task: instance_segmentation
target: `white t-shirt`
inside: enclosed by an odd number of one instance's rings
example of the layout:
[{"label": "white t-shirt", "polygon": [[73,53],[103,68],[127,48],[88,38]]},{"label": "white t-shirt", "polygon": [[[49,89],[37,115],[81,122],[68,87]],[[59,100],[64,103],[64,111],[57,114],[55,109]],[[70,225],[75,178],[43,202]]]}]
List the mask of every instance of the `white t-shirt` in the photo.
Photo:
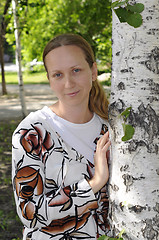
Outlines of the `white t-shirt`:
[{"label": "white t-shirt", "polygon": [[45,106],[41,111],[45,114],[47,120],[67,144],[68,144],[76,150],[92,163],[93,163],[93,157],[94,153],[95,145],[94,141],[99,134],[100,134],[101,128],[103,121],[98,115],[94,113],[93,117],[89,122],[82,124],[76,124],[68,121],[60,117],[53,112],[52,111],[49,107]]}]

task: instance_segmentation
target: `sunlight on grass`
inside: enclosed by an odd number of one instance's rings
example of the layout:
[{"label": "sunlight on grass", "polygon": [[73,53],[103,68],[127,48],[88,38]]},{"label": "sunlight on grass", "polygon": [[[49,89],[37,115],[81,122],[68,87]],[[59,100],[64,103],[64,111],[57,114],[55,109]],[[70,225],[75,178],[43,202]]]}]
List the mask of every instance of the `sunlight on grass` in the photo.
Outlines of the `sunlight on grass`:
[{"label": "sunlight on grass", "polygon": [[[31,73],[24,72],[23,75],[23,80],[24,84],[47,84],[48,82],[46,75],[46,73],[45,72],[41,72]],[[16,72],[7,72],[5,73],[6,83],[9,84],[18,84],[18,77]]]}]

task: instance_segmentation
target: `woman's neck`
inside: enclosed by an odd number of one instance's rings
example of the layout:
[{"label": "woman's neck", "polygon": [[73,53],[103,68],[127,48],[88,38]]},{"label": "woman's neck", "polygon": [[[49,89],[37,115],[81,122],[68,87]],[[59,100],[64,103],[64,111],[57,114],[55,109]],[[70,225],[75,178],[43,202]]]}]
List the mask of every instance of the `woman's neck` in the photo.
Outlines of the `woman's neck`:
[{"label": "woman's neck", "polygon": [[57,102],[51,106],[50,109],[56,114],[60,117],[70,122],[78,124],[82,124],[88,122],[92,119],[93,115],[93,113],[89,110],[88,106],[69,106],[61,106],[60,102]]}]

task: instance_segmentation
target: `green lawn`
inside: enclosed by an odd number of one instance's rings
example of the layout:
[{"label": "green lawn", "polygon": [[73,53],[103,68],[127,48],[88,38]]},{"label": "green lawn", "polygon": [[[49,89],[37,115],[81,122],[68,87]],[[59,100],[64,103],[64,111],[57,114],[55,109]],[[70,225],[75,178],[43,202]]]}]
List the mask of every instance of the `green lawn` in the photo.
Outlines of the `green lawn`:
[{"label": "green lawn", "polygon": [[[46,72],[30,72],[32,73],[23,72],[23,80],[24,84],[47,84],[48,82],[48,80],[46,76]],[[6,72],[5,75],[6,84],[18,84],[18,77],[16,72]],[[111,84],[111,80],[109,79],[100,83],[103,85],[110,86]]]},{"label": "green lawn", "polygon": [[11,156],[12,142],[11,140],[13,132],[19,123],[19,120],[9,120],[5,121],[0,121],[0,239],[3,240],[18,240],[22,239],[22,228],[23,228],[18,216],[17,216],[15,203],[13,193],[13,188],[11,180],[11,171],[12,167]]},{"label": "green lawn", "polygon": [[[46,75],[46,72],[36,72],[30,73],[24,72],[23,75],[23,80],[24,84],[47,84],[48,82]],[[5,75],[6,83],[9,84],[18,84],[18,77],[16,72],[6,72]]]}]

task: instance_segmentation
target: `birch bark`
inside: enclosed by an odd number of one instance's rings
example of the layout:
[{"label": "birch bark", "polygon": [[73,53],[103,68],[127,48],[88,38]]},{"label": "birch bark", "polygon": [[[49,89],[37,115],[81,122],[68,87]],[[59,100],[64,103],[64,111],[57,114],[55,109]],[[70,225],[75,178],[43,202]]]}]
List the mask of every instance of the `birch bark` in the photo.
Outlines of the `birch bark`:
[{"label": "birch bark", "polygon": [[[145,9],[142,13],[143,19],[143,25],[136,29],[125,23],[121,23],[113,12],[113,32],[112,36],[113,46],[112,83],[111,87],[110,112],[111,139],[112,143],[112,157],[110,183],[110,204],[109,219],[110,217],[112,235],[115,236],[124,228],[126,233],[122,236],[126,240],[159,240],[159,146],[159,0],[131,1],[133,2],[141,2],[145,5]],[[135,127],[135,133],[132,139],[126,142],[121,141],[123,134],[122,124],[123,120],[119,117],[120,113],[130,106],[133,107],[127,122]]]},{"label": "birch bark", "polygon": [[12,0],[12,4],[14,19],[14,25],[15,31],[14,29],[15,34],[16,44],[16,61],[18,76],[19,89],[19,93],[21,104],[23,117],[27,116],[27,111],[26,107],[25,96],[23,82],[22,72],[21,61],[21,46],[20,41],[19,24],[17,12],[17,0]]}]

